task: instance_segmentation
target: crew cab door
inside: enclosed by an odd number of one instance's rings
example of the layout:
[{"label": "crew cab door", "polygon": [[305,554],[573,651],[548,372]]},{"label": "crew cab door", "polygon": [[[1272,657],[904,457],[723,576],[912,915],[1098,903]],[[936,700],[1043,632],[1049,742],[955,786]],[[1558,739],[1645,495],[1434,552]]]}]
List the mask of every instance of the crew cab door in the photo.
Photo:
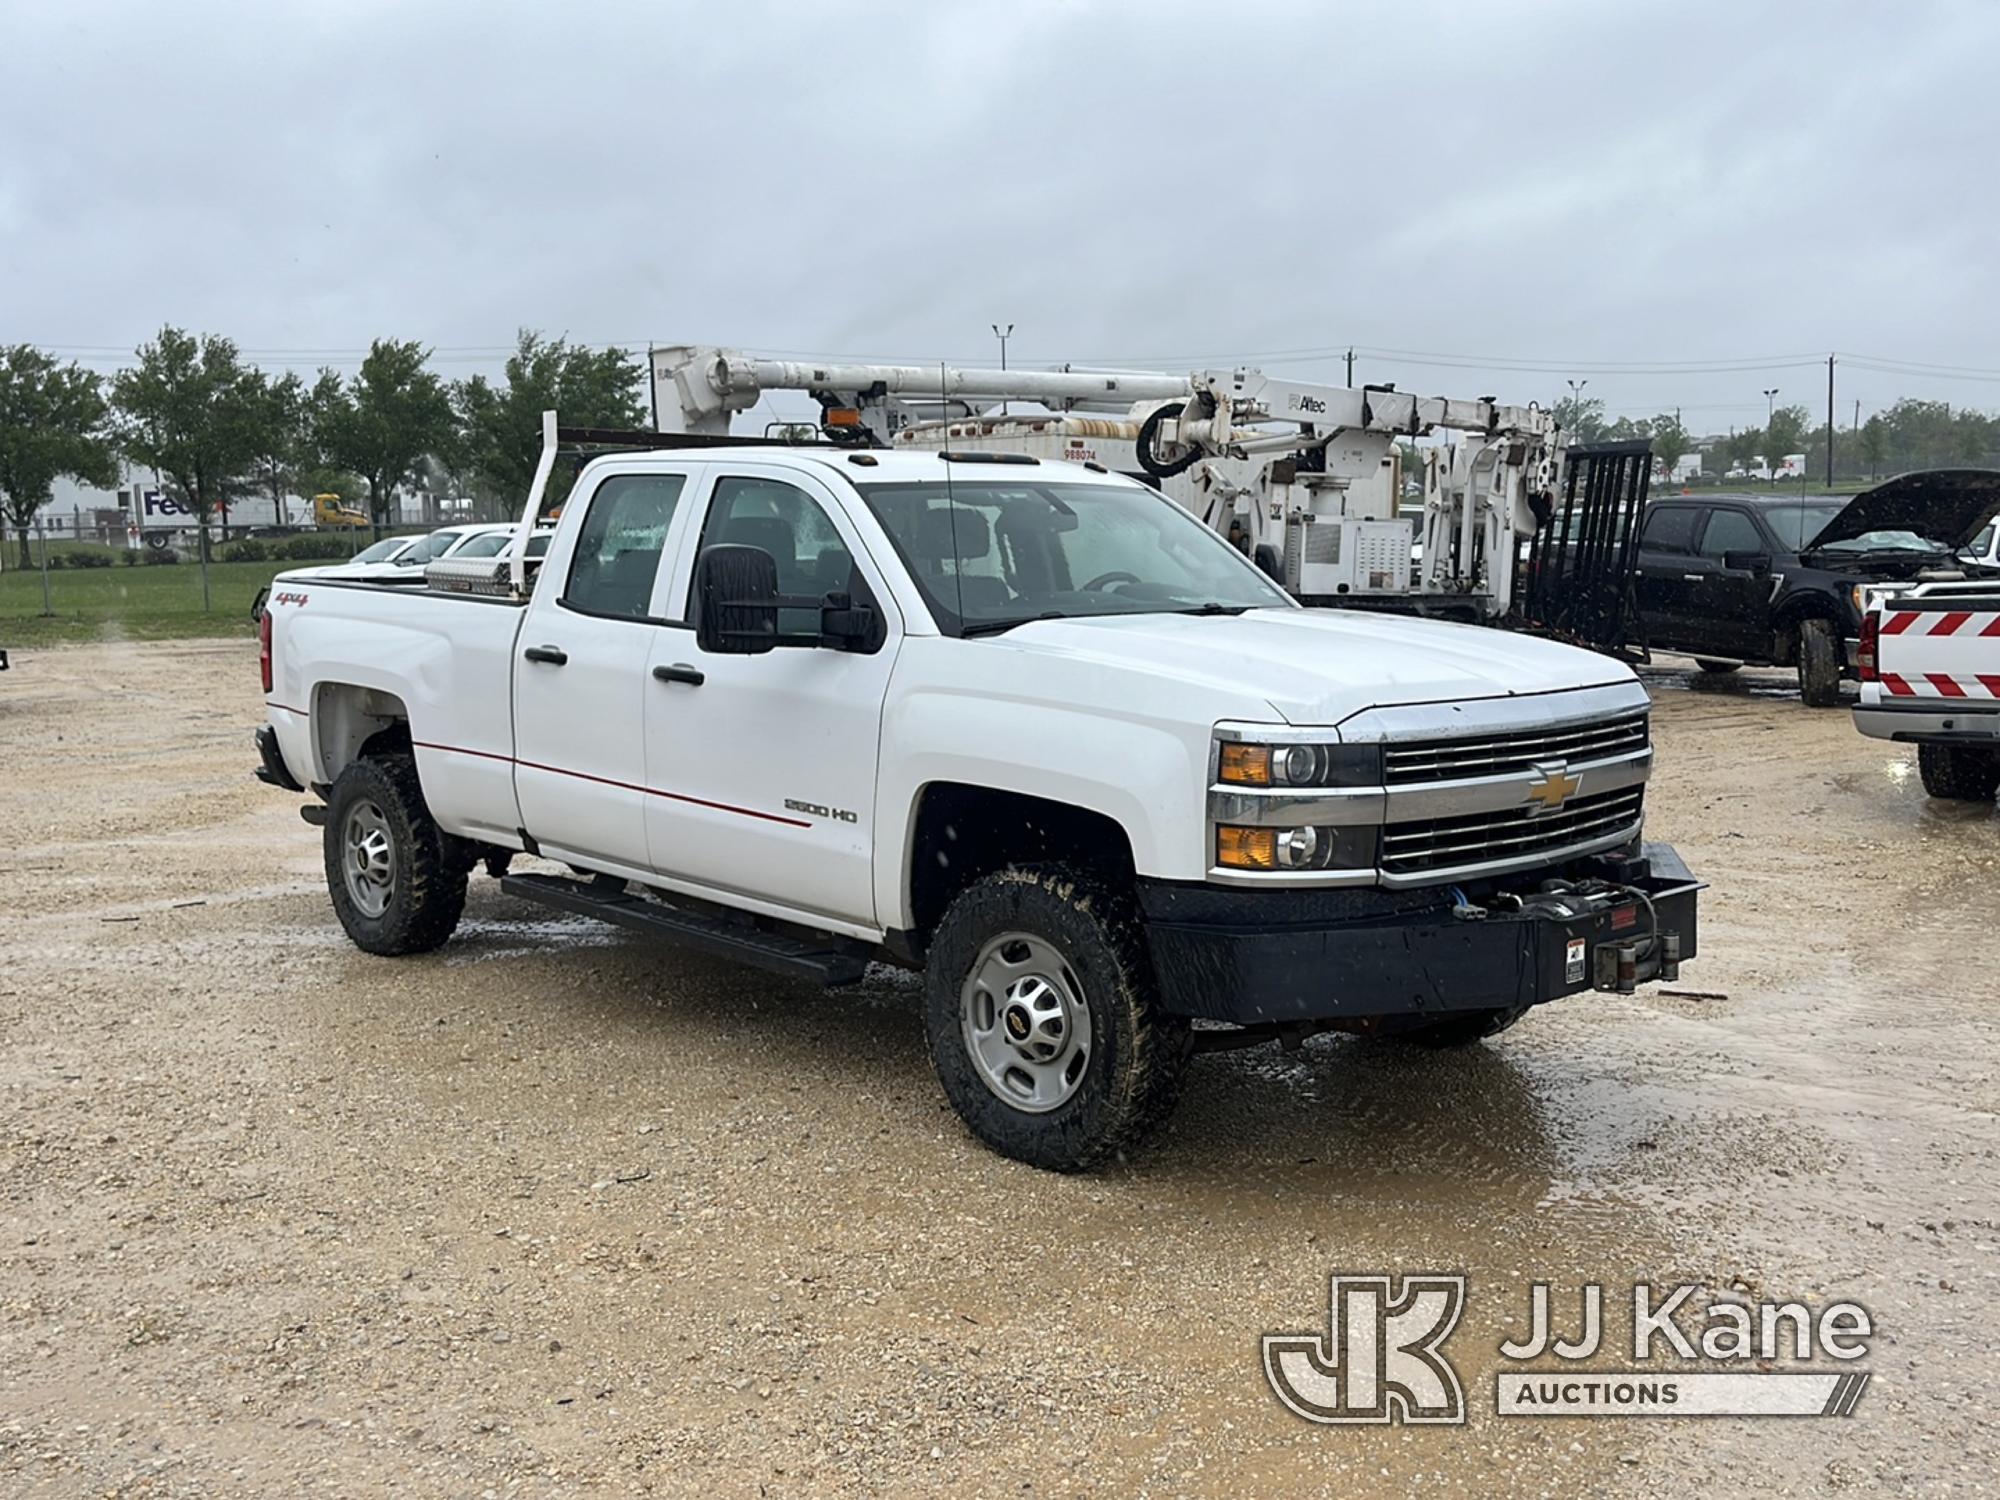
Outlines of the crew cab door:
[{"label": "crew cab door", "polygon": [[684,529],[699,464],[642,471],[607,472],[568,505],[583,508],[582,521],[566,528],[552,547],[517,640],[514,670],[515,786],[523,827],[549,857],[647,873],[645,715],[653,685],[647,670],[661,631],[667,568]]},{"label": "crew cab door", "polygon": [[[1771,545],[1749,512],[1731,506],[1711,508],[1695,553],[1702,576],[1694,601],[1694,624],[1699,632],[1697,643],[1733,659],[1769,660],[1773,651],[1769,604],[1772,592],[1770,569]],[[1741,565],[1745,553],[1766,559],[1761,569]],[[1728,566],[1733,556],[1740,566]]]},{"label": "crew cab door", "polygon": [[1688,639],[1694,587],[1700,580],[1692,550],[1700,509],[1684,505],[1658,505],[1648,510],[1640,537],[1636,587],[1639,608],[1649,647],[1672,650],[1682,649],[1693,643]]},{"label": "crew cab door", "polygon": [[647,829],[655,870],[679,884],[866,928],[875,926],[872,867],[877,761],[882,708],[901,629],[882,580],[835,495],[814,477],[792,469],[718,463],[711,471],[699,526],[675,571],[675,613],[693,622],[692,575],[701,548],[714,542],[753,545],[774,556],[781,595],[818,598],[830,592],[868,593],[886,616],[884,638],[872,651],[820,647],[818,609],[780,610],[779,646],[757,655],[704,652],[693,628],[661,631],[655,639],[646,691]]}]

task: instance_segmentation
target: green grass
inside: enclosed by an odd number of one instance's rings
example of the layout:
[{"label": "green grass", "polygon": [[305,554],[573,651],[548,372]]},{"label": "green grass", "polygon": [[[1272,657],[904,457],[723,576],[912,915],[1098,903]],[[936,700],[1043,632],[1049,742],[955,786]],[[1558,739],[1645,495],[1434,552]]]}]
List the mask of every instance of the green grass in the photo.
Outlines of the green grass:
[{"label": "green grass", "polygon": [[295,560],[254,563],[210,563],[211,608],[203,612],[201,568],[193,560],[174,565],[49,570],[48,581],[53,616],[45,616],[41,572],[19,570],[17,556],[10,553],[6,570],[0,573],[0,645],[11,650],[60,643],[128,639],[172,639],[211,636],[248,636],[256,630],[248,614],[256,593],[280,571],[311,565]]}]

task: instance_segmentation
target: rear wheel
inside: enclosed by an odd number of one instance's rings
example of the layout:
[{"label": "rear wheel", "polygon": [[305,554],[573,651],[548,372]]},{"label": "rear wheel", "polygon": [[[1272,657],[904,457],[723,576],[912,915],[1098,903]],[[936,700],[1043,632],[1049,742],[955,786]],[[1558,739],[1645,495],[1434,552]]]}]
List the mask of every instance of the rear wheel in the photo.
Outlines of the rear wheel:
[{"label": "rear wheel", "polygon": [[323,841],[326,876],[335,911],[352,941],[366,952],[391,956],[430,951],[449,939],[463,910],[469,865],[456,842],[441,832],[427,810],[412,755],[386,754],[358,759],[341,772],[330,792]]},{"label": "rear wheel", "polygon": [[1832,623],[1824,618],[1809,618],[1798,622],[1797,667],[1802,702],[1811,707],[1837,706],[1840,700],[1839,660]]},{"label": "rear wheel", "polygon": [[954,899],[932,937],[926,961],[926,1021],[933,1062],[948,1099],[974,1135],[1000,1154],[1057,1171],[1083,1171],[1133,1148],[1171,1111],[1189,1052],[1190,1031],[1186,1019],[1162,1015],[1136,915],[1121,894],[1075,869],[1047,865],[1009,869],[984,878]]},{"label": "rear wheel", "polygon": [[1737,662],[1703,658],[1697,658],[1697,666],[1705,673],[1720,675],[1733,673],[1739,670],[1741,664]]},{"label": "rear wheel", "polygon": [[1920,777],[1927,794],[1940,799],[1974,801],[1993,801],[2000,790],[2000,751],[1969,746],[1921,743],[1918,748]]}]

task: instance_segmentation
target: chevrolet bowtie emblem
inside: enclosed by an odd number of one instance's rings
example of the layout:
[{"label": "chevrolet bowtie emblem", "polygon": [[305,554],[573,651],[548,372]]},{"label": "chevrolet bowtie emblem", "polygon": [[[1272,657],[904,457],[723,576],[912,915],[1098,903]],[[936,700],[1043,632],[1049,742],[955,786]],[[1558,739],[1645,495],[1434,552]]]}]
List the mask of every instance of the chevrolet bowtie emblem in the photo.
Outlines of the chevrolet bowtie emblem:
[{"label": "chevrolet bowtie emblem", "polygon": [[1538,776],[1528,787],[1528,800],[1536,806],[1531,811],[1541,812],[1557,810],[1580,789],[1580,778],[1568,774],[1562,762],[1537,767]]}]

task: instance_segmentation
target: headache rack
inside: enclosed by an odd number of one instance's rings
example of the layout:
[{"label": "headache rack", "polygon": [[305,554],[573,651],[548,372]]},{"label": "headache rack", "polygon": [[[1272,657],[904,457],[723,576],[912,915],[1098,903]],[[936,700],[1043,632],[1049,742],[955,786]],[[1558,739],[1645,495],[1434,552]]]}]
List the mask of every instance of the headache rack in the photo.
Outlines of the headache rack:
[{"label": "headache rack", "polygon": [[1532,630],[1615,655],[1633,646],[1632,633],[1638,535],[1648,495],[1652,462],[1651,441],[1643,440],[1572,447],[1567,452],[1561,490],[1549,519],[1531,537],[1514,592],[1517,619]]}]

